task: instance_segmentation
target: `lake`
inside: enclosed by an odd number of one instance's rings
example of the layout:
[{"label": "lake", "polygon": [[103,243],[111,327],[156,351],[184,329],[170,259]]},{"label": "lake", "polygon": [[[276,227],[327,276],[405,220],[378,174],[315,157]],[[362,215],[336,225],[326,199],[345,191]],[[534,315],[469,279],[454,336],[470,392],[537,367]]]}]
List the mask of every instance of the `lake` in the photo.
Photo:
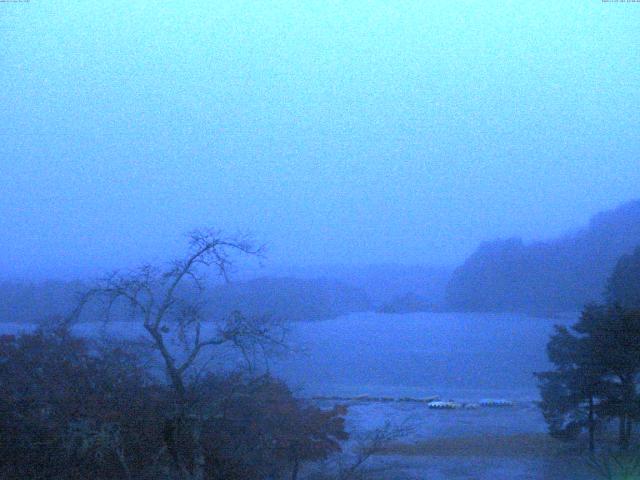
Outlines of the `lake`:
[{"label": "lake", "polygon": [[304,349],[304,353],[280,360],[274,364],[274,371],[310,394],[327,395],[356,395],[361,394],[399,396],[427,396],[436,395],[457,400],[472,401],[487,397],[504,397],[514,400],[532,400],[538,398],[533,372],[549,369],[549,365],[546,355],[546,344],[555,324],[575,322],[575,317],[565,317],[561,320],[529,317],[516,314],[442,313],[391,314],[359,313],[325,321],[293,324],[290,338],[293,344]]}]

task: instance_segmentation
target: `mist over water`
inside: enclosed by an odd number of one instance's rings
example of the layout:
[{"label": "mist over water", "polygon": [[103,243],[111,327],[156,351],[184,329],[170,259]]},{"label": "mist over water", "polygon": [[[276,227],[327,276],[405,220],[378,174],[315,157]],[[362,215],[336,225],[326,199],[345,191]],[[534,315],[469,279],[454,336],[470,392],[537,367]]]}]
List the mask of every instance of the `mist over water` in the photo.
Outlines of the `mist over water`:
[{"label": "mist over water", "polygon": [[291,334],[292,342],[307,348],[306,354],[278,361],[275,371],[315,394],[334,395],[414,396],[423,397],[438,395],[444,398],[473,401],[494,396],[530,400],[538,397],[533,372],[549,368],[545,347],[554,324],[559,323],[557,319],[532,318],[516,314],[495,314],[423,313],[400,315],[386,315],[363,313],[311,324],[296,324]]}]

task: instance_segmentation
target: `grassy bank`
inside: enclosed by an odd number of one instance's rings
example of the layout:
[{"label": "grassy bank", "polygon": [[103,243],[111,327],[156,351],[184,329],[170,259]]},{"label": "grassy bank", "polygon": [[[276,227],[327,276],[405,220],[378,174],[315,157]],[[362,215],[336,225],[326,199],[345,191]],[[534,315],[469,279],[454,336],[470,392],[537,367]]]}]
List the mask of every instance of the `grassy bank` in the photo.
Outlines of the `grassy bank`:
[{"label": "grassy bank", "polygon": [[576,448],[562,443],[543,433],[528,433],[524,434],[499,435],[493,434],[463,437],[424,439],[414,443],[398,443],[388,446],[382,453],[388,455],[425,456],[457,456],[508,457],[512,458],[533,457],[552,457],[556,456],[571,457],[576,457],[581,454]]}]

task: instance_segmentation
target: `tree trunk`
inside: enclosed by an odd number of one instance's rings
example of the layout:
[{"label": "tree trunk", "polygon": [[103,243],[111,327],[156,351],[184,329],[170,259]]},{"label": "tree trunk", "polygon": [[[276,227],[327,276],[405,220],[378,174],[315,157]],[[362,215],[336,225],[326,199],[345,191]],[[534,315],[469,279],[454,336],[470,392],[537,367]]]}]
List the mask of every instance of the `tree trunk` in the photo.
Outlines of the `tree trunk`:
[{"label": "tree trunk", "polygon": [[589,440],[589,449],[592,453],[595,449],[595,441],[594,437],[595,431],[594,408],[593,396],[589,396],[589,416],[588,420]]},{"label": "tree trunk", "polygon": [[172,386],[177,395],[179,403],[184,404],[185,400],[186,390],[183,377],[180,370],[177,368],[176,363],[165,344],[164,339],[159,331],[157,326],[145,325],[145,328],[153,338],[156,349],[157,348],[161,355],[165,364],[165,371]]},{"label": "tree trunk", "polygon": [[631,415],[635,394],[635,386],[633,382],[633,377],[626,375],[621,377],[623,393],[621,419],[623,422],[620,433],[621,437],[620,445],[621,449],[625,450],[629,447],[631,431]]},{"label": "tree trunk", "polygon": [[619,446],[622,450],[626,449],[626,416],[624,413],[620,413],[619,420]]},{"label": "tree trunk", "polygon": [[192,480],[204,480],[205,474],[205,458],[201,438],[201,426],[199,418],[194,418],[191,430],[191,434],[194,445],[194,454],[193,463],[194,461]]},{"label": "tree trunk", "polygon": [[297,480],[299,468],[299,460],[296,459],[294,462],[292,470],[291,480]]}]

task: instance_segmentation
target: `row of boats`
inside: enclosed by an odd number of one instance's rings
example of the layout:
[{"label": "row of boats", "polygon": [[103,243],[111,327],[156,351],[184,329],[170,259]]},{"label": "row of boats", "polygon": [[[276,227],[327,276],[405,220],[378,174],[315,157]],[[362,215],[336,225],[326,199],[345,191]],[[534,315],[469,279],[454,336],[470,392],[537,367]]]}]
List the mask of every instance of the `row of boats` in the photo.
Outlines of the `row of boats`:
[{"label": "row of boats", "polygon": [[478,402],[462,403],[451,401],[440,401],[440,400],[429,402],[427,406],[433,409],[457,409],[461,408],[470,409],[474,409],[482,407],[510,407],[515,405],[512,401],[504,399],[483,399]]},{"label": "row of boats", "polygon": [[418,398],[410,397],[399,397],[359,395],[354,397],[336,396],[314,396],[313,400],[324,401],[364,402],[405,402],[424,403],[428,408],[435,409],[472,409],[484,407],[509,407],[514,406],[514,402],[506,399],[483,399],[477,402],[458,402],[451,400],[443,400],[438,396]]}]

